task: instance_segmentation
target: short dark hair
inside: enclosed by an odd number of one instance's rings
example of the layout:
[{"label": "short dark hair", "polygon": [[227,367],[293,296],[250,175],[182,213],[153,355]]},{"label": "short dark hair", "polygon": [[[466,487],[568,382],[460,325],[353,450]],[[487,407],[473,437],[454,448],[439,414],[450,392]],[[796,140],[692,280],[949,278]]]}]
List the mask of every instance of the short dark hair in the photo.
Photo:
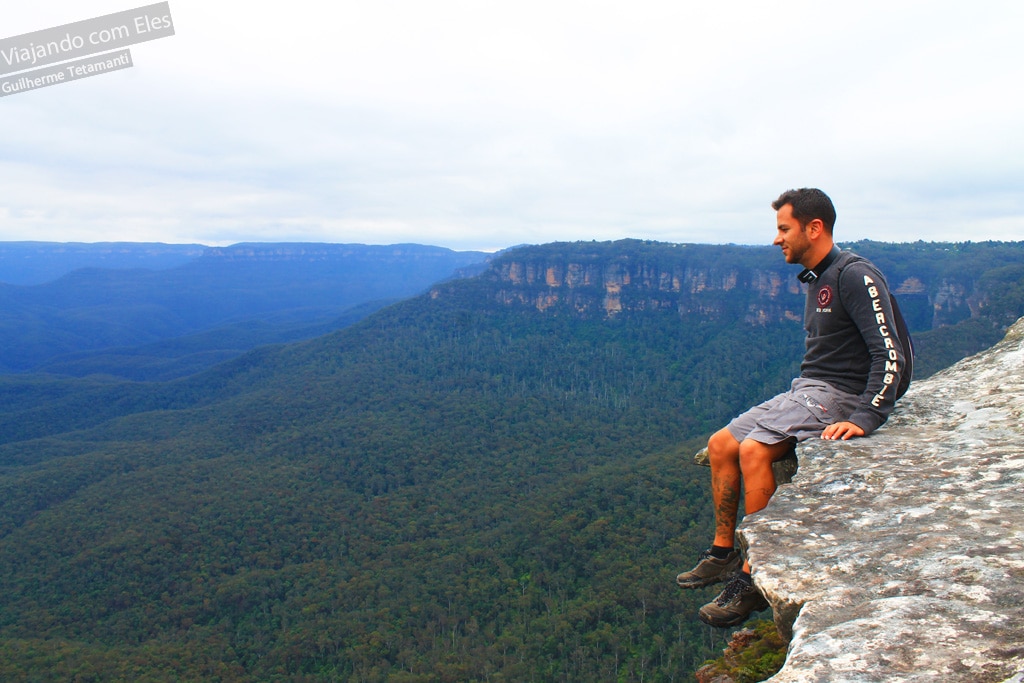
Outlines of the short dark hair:
[{"label": "short dark hair", "polygon": [[815,188],[790,189],[780,195],[772,204],[772,208],[777,211],[787,204],[792,205],[792,216],[798,221],[802,228],[815,219],[820,219],[824,225],[826,232],[831,236],[836,219],[836,211],[830,198],[821,190]]}]

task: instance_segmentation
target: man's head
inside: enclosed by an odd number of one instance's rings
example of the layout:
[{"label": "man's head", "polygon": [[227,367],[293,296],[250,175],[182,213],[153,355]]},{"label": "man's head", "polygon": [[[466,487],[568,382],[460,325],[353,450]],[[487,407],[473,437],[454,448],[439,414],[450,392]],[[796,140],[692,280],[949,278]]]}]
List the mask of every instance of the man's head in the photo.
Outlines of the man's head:
[{"label": "man's head", "polygon": [[792,215],[799,223],[802,228],[806,228],[807,224],[814,219],[820,220],[828,235],[832,235],[836,217],[836,211],[830,198],[821,190],[814,188],[803,188],[796,190],[788,190],[780,195],[772,204],[772,208],[778,211],[784,206],[788,204],[792,206]]},{"label": "man's head", "polygon": [[777,211],[778,232],[773,244],[781,247],[786,259],[787,263],[798,263],[807,268],[812,268],[826,256],[833,246],[832,232],[836,217],[834,206],[828,196],[820,190],[811,188],[804,188],[797,190],[788,190],[772,203],[772,207]]}]

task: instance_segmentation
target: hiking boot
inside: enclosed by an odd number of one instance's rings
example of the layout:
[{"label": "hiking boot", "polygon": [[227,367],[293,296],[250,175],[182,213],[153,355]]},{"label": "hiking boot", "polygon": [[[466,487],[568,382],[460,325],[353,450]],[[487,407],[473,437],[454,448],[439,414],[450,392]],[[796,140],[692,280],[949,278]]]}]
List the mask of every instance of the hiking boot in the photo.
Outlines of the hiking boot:
[{"label": "hiking boot", "polygon": [[708,549],[701,553],[697,564],[692,570],[679,574],[676,578],[677,584],[683,588],[697,588],[706,586],[726,580],[740,568],[741,558],[738,551],[732,550],[725,559],[719,559],[714,557]]},{"label": "hiking boot", "polygon": [[769,607],[769,603],[746,576],[737,575],[726,586],[720,595],[715,600],[701,608],[698,615],[702,622],[715,627],[724,628],[735,626],[747,620],[750,615],[754,612],[763,610]]}]

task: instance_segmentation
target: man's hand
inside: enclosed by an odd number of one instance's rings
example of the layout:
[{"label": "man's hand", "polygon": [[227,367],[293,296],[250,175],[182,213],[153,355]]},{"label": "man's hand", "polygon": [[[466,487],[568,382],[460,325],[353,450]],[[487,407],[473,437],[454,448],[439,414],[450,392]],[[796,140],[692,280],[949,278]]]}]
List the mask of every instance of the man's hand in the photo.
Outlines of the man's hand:
[{"label": "man's hand", "polygon": [[865,436],[864,430],[857,425],[851,422],[837,422],[826,427],[822,434],[821,438],[827,440],[847,440],[853,437]]}]

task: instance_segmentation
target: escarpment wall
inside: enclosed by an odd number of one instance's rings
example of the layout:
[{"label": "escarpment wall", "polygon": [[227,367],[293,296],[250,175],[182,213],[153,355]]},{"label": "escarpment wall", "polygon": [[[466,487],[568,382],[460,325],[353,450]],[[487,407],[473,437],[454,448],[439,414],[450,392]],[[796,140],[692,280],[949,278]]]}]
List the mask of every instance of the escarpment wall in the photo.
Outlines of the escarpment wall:
[{"label": "escarpment wall", "polygon": [[801,468],[792,483],[780,487],[767,508],[743,521],[739,534],[749,553],[756,584],[771,603],[780,632],[793,637],[785,666],[771,682],[935,682],[1024,682],[1024,322],[1022,318],[999,345],[914,385],[888,423],[871,438],[841,442],[808,441],[797,449]]},{"label": "escarpment wall", "polygon": [[800,320],[803,303],[803,290],[781,260],[766,269],[715,264],[696,257],[658,263],[641,258],[592,258],[588,260],[572,260],[573,256],[558,254],[550,256],[542,255],[501,261],[492,268],[491,276],[498,284],[496,297],[503,305],[518,304],[532,306],[542,311],[563,308],[611,317],[630,310],[674,310],[682,314],[697,314],[715,317],[736,306],[742,308],[745,322],[764,324],[781,320]]},{"label": "escarpment wall", "polygon": [[[613,243],[560,243],[521,247],[494,258],[483,278],[495,287],[494,298],[502,305],[531,307],[541,311],[611,318],[640,311],[674,311],[682,316],[735,321],[761,325],[802,320],[805,291],[795,277],[799,269],[785,263],[775,247],[742,247],[734,245],[667,244],[623,239]],[[983,312],[992,284],[963,263],[954,269],[949,263],[952,250],[940,246],[859,244],[855,250],[870,258],[873,252],[879,257],[912,329],[923,330],[953,324]],[[444,288],[435,288],[433,295],[441,296]],[[985,263],[996,261],[1001,257],[991,256]],[[1007,259],[1016,253],[1007,247]]]}]

